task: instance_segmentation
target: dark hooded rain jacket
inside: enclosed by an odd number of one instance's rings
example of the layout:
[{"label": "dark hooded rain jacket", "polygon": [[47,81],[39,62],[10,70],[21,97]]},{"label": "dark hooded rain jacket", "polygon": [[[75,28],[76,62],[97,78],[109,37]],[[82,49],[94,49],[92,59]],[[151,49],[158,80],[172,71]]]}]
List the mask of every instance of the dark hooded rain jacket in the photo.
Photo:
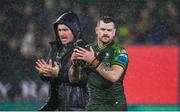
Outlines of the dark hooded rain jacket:
[{"label": "dark hooded rain jacket", "polygon": [[[70,83],[68,75],[68,71],[71,65],[71,61],[70,58],[73,51],[74,47],[73,43],[79,39],[80,39],[81,35],[80,23],[78,17],[72,12],[68,12],[66,13],[65,13],[58,18],[54,24],[54,29],[56,36],[56,40],[52,42],[50,42],[51,48],[48,59],[52,59],[52,60],[57,62],[61,67],[60,67],[59,76],[54,78],[52,77],[48,77],[42,76],[42,79],[46,81],[49,81],[50,85],[49,94],[49,98],[47,102],[41,109],[42,110],[54,110],[71,111],[76,110],[74,111],[84,110],[88,99],[86,84],[74,84]],[[74,36],[74,42],[67,45],[66,46],[61,43],[58,37],[57,25],[61,23],[64,24],[70,28]]]}]

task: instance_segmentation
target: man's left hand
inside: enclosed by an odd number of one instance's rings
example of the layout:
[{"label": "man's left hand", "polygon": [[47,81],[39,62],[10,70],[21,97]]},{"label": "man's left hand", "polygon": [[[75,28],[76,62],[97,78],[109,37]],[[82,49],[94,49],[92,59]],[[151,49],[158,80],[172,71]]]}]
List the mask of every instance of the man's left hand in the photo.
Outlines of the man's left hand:
[{"label": "man's left hand", "polygon": [[91,63],[95,58],[95,54],[93,49],[91,48],[93,47],[90,47],[90,51],[85,49],[81,47],[77,47],[79,48],[74,50],[75,51],[76,59],[84,60],[85,61]]}]

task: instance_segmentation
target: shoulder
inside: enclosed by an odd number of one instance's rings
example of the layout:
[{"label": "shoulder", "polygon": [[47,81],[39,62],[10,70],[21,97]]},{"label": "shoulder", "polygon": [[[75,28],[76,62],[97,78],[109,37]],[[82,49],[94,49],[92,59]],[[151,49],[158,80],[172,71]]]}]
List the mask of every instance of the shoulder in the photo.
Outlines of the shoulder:
[{"label": "shoulder", "polygon": [[50,41],[49,44],[52,48],[57,47],[59,47],[59,45],[57,41],[55,39],[54,41]]},{"label": "shoulder", "polygon": [[114,43],[111,48],[115,50],[117,53],[122,54],[128,54],[125,48],[120,45],[121,44]]},{"label": "shoulder", "polygon": [[51,41],[49,42],[50,46],[56,45],[57,42],[55,41]]},{"label": "shoulder", "polygon": [[113,64],[122,66],[125,70],[128,64],[129,60],[129,59],[127,51],[126,52],[125,48],[118,44],[113,44],[115,45],[112,45],[113,50],[114,48],[114,59]]},{"label": "shoulder", "polygon": [[96,42],[93,42],[86,45],[87,48],[91,47],[95,47],[96,46]]}]

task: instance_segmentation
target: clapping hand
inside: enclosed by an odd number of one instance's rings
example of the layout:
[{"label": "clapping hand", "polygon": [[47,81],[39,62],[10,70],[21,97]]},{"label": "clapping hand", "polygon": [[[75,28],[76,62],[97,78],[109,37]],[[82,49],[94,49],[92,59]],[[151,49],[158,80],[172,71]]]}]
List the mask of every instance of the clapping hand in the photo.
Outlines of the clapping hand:
[{"label": "clapping hand", "polygon": [[59,67],[57,63],[55,62],[54,61],[54,65],[53,67],[52,59],[48,59],[50,60],[47,62],[44,61],[44,59],[38,59],[36,62],[36,66],[35,67],[39,72],[41,74],[44,76],[51,77],[57,77],[59,72]]},{"label": "clapping hand", "polygon": [[95,54],[93,49],[92,48],[91,46],[90,49],[91,50],[87,50],[81,47],[77,48],[79,49],[74,49],[74,51],[72,55],[71,60],[80,59],[78,60],[83,60],[89,63],[91,63],[95,58]]}]

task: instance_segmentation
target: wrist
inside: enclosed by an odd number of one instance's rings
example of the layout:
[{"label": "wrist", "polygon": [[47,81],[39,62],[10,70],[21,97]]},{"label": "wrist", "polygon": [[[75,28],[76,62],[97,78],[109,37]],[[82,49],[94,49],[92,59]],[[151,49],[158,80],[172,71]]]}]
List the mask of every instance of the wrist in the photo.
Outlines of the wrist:
[{"label": "wrist", "polygon": [[95,69],[100,65],[101,61],[95,57],[93,61],[90,63],[91,67],[95,68]]}]

